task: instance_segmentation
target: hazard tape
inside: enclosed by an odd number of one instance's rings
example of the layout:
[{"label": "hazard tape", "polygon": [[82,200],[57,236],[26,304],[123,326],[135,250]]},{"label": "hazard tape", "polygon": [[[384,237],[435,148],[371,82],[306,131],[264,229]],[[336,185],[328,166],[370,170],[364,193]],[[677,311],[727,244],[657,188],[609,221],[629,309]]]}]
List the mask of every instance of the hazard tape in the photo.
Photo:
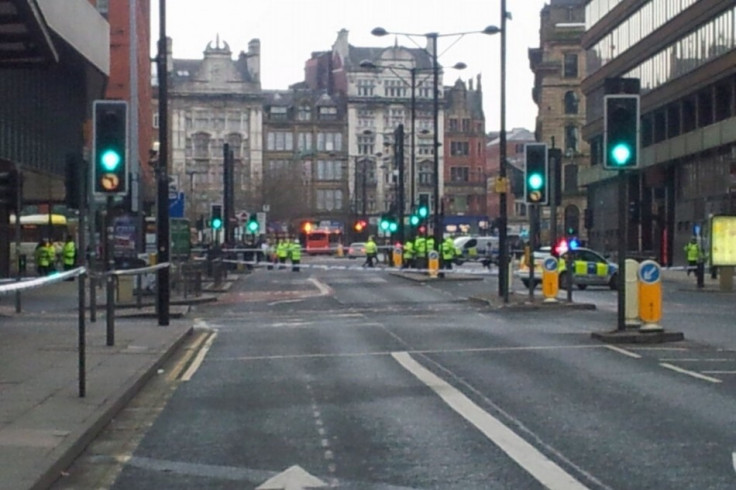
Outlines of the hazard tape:
[{"label": "hazard tape", "polygon": [[[412,268],[401,268],[377,265],[373,267],[361,266],[346,266],[319,264],[308,264],[302,263],[298,264],[286,263],[260,262],[228,259],[223,259],[221,262],[235,264],[250,265],[259,268],[263,268],[277,270],[282,270],[294,268],[327,271],[346,271],[369,272],[377,273],[382,272],[428,273],[434,272],[427,268],[420,269]],[[477,275],[483,275],[487,276],[492,275],[491,271],[486,269],[478,270],[442,269],[438,269],[436,272],[446,274]]]},{"label": "hazard tape", "polygon": [[25,279],[12,283],[0,285],[0,296],[9,294],[20,291],[39,288],[60,282],[72,278],[79,276],[86,273],[86,267],[79,267],[68,271],[54,273],[48,276],[40,277],[39,278]]}]

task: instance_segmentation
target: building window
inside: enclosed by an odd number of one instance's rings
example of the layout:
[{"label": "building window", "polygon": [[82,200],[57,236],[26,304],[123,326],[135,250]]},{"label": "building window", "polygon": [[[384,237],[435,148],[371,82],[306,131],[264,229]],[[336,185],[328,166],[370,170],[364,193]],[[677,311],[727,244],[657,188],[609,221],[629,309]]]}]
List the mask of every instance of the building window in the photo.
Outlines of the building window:
[{"label": "building window", "polygon": [[266,173],[272,177],[277,176],[286,172],[289,170],[289,160],[268,160],[266,167]]},{"label": "building window", "polygon": [[433,185],[433,177],[432,164],[428,162],[419,164],[419,184],[428,185]]},{"label": "building window", "polygon": [[319,108],[319,120],[333,120],[337,119],[337,107],[331,106],[325,106]]},{"label": "building window", "polygon": [[153,123],[153,128],[159,128],[159,115],[158,113],[154,113],[153,116],[153,120],[152,125]]},{"label": "building window", "polygon": [[578,114],[578,98],[574,91],[568,91],[565,93],[564,100],[565,114]]},{"label": "building window", "polygon": [[311,107],[308,105],[301,105],[298,107],[297,116],[297,120],[300,121],[310,121],[311,119]]},{"label": "building window", "polygon": [[289,151],[293,150],[293,135],[291,132],[283,131],[272,131],[267,134],[267,150],[274,151]]},{"label": "building window", "polygon": [[341,210],[343,207],[343,191],[338,189],[318,189],[316,192],[316,208],[320,211],[326,211]]},{"label": "building window", "polygon": [[272,106],[269,111],[269,116],[271,120],[287,120],[287,107],[279,106]]},{"label": "building window", "polygon": [[239,160],[241,157],[241,150],[243,139],[241,135],[236,133],[231,133],[226,138],[230,150],[232,151],[234,159]]},{"label": "building window", "polygon": [[389,79],[384,81],[384,89],[386,97],[406,97],[406,86],[404,82],[400,80],[395,80]]},{"label": "building window", "polygon": [[419,98],[431,98],[433,95],[433,82],[428,80],[422,80],[417,83],[415,96]]},{"label": "building window", "polygon": [[373,134],[369,135],[358,135],[358,153],[362,155],[374,155],[374,148],[375,138]]},{"label": "building window", "polygon": [[564,67],[563,76],[566,78],[578,78],[578,55],[574,53],[566,53],[564,56]]},{"label": "building window", "polygon": [[469,167],[451,167],[450,169],[451,173],[450,178],[451,182],[469,182]]},{"label": "building window", "polygon": [[342,151],[342,133],[318,133],[317,138],[317,151]]},{"label": "building window", "polygon": [[569,124],[565,126],[565,151],[578,152],[578,129],[574,124]]},{"label": "building window", "polygon": [[471,123],[470,119],[463,119],[462,122],[462,131],[464,132],[468,132],[470,131]]},{"label": "building window", "polygon": [[453,118],[449,119],[449,130],[455,132],[453,131],[458,131],[458,121],[456,118]]},{"label": "building window", "polygon": [[357,82],[357,95],[360,96],[368,96],[366,97],[374,96],[374,92],[375,82],[369,79],[359,79]]},{"label": "building window", "polygon": [[419,155],[426,156],[433,155],[433,150],[432,152],[433,144],[434,143],[420,143],[417,147],[416,154]]},{"label": "building window", "polygon": [[209,151],[210,135],[202,133],[198,133],[193,136],[193,149],[194,153],[193,157],[196,159],[210,159]]},{"label": "building window", "polygon": [[297,134],[297,148],[299,152],[311,151],[313,148],[313,137],[312,133],[305,132],[301,132]]},{"label": "building window", "polygon": [[343,162],[334,160],[319,160],[317,164],[316,181],[338,181],[343,179]]},{"label": "building window", "polygon": [[451,144],[451,156],[467,156],[469,153],[469,142],[464,142],[453,141]]}]

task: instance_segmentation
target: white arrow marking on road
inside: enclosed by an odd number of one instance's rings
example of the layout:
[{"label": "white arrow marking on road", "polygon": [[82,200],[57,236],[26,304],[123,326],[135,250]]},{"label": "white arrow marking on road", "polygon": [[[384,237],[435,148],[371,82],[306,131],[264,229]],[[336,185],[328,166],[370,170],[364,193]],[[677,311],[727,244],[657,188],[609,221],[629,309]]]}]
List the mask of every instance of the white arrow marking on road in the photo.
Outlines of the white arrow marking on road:
[{"label": "white arrow marking on road", "polygon": [[483,409],[450,384],[446,382],[424,367],[410,356],[408,352],[393,352],[392,356],[401,365],[436,393],[455,411],[471,423],[525,470],[547,488],[551,490],[582,490],[587,488],[571,475],[548,458],[533,446]]},{"label": "white arrow marking on road", "polygon": [[736,452],[735,452],[733,453],[732,454],[732,465],[733,465],[735,472],[736,470]]},{"label": "white arrow marking on road", "polygon": [[271,478],[256,488],[256,490],[302,490],[310,488],[322,488],[327,486],[326,483],[310,474],[303,469],[299,465],[294,465],[281,473]]}]

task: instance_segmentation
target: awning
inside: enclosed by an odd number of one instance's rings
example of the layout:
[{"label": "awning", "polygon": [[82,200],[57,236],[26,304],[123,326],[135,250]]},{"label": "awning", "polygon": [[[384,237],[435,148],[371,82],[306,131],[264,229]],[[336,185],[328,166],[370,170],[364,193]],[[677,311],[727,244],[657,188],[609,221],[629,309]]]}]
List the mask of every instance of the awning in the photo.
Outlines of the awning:
[{"label": "awning", "polygon": [[0,68],[19,67],[26,67],[41,64],[58,62],[59,58],[51,38],[50,31],[42,14],[35,0],[0,0]]}]

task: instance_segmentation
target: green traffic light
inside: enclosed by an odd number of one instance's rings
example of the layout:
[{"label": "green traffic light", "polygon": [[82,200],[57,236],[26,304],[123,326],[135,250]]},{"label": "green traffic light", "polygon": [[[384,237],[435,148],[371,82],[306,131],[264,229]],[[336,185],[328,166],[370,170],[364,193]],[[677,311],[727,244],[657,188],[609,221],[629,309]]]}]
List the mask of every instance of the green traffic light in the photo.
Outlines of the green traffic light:
[{"label": "green traffic light", "polygon": [[418,213],[421,218],[426,218],[428,215],[428,209],[426,206],[422,206],[418,208]]},{"label": "green traffic light", "polygon": [[613,146],[611,150],[611,156],[613,161],[618,165],[626,165],[630,160],[632,156],[632,150],[628,144],[624,143],[618,143]]},{"label": "green traffic light", "polygon": [[538,173],[533,173],[528,176],[527,180],[530,190],[538,190],[542,189],[544,182],[543,176]]},{"label": "green traffic light", "polygon": [[220,229],[222,226],[222,220],[219,218],[213,218],[211,224],[213,229]]},{"label": "green traffic light", "polygon": [[389,223],[389,231],[393,233],[397,231],[398,229],[398,224],[394,222],[390,222],[392,223]]},{"label": "green traffic light", "polygon": [[420,221],[420,220],[419,216],[415,215],[412,215],[410,218],[410,223],[412,226],[416,226],[419,225]]},{"label": "green traffic light", "polygon": [[383,231],[387,231],[388,230],[390,225],[388,221],[386,220],[382,220],[380,223],[380,227]]},{"label": "green traffic light", "polygon": [[120,153],[112,149],[108,149],[103,152],[100,158],[100,161],[105,170],[110,171],[114,171],[121,164],[122,160]]},{"label": "green traffic light", "polygon": [[258,231],[259,229],[259,223],[256,221],[250,221],[248,224],[248,230],[249,232],[254,233]]}]

